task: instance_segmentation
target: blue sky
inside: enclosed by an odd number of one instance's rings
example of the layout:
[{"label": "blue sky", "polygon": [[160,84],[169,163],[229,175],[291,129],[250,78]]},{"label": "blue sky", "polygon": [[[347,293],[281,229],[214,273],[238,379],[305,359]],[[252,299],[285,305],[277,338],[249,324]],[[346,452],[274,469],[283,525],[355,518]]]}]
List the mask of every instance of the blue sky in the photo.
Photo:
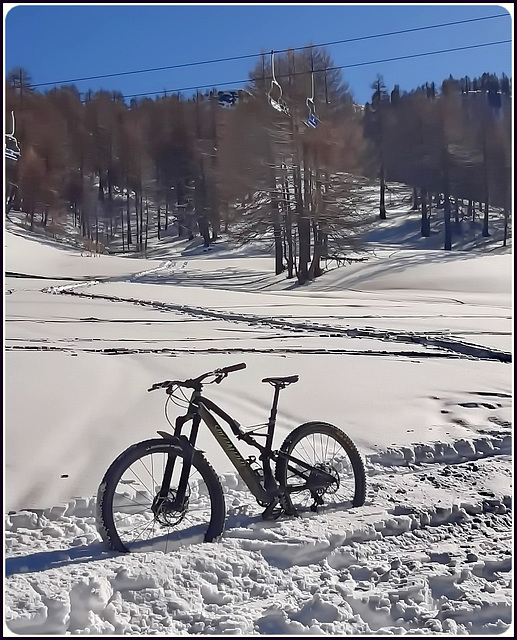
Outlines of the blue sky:
[{"label": "blue sky", "polygon": [[[106,89],[119,91],[126,96],[145,94],[154,97],[164,91],[172,92],[192,87],[240,88],[258,61],[260,53],[330,43],[326,48],[336,66],[342,67],[342,76],[357,102],[362,103],[371,99],[371,85],[377,75],[382,75],[388,90],[398,83],[402,91],[409,91],[427,82],[441,83],[446,77],[478,76],[485,72],[512,77],[513,28],[513,4],[406,4],[400,5],[302,3],[298,4],[147,4],[4,5],[4,74],[16,66],[25,68],[39,91],[46,92],[53,84],[75,84],[79,91]],[[433,28],[427,27],[497,15],[505,16]],[[199,65],[193,63],[241,57],[235,60]],[[181,68],[146,71],[175,65],[191,65]],[[466,48],[507,40],[512,43]],[[110,74],[125,74],[111,77],[91,78]],[[462,50],[422,55],[452,49]],[[396,35],[381,35],[410,30]]]}]

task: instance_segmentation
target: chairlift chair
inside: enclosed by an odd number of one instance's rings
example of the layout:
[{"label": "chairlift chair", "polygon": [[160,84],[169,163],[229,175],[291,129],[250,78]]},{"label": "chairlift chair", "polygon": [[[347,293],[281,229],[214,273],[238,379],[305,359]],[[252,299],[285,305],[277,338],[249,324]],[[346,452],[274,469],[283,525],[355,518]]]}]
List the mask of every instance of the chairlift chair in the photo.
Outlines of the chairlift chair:
[{"label": "chairlift chair", "polygon": [[[271,58],[272,80],[270,89],[268,93],[268,98],[269,102],[274,109],[289,116],[290,115],[289,110],[285,102],[282,97],[282,90],[281,86],[277,81],[275,76],[274,59],[274,52],[272,49],[271,54]],[[275,100],[272,96],[274,89],[278,89],[279,95]]]},{"label": "chairlift chair", "polygon": [[307,127],[315,129],[319,123],[319,119],[317,118],[315,105],[314,100],[314,72],[311,68],[311,97],[306,99],[306,104],[309,110],[309,114],[307,120],[303,121]]},{"label": "chairlift chair", "polygon": [[229,108],[235,105],[239,97],[238,91],[233,90],[229,91],[218,91],[218,101],[220,106],[224,108]]},{"label": "chairlift chair", "polygon": [[5,158],[9,160],[18,161],[21,154],[19,143],[14,135],[15,131],[15,125],[14,112],[11,112],[12,122],[12,133],[5,133]]}]

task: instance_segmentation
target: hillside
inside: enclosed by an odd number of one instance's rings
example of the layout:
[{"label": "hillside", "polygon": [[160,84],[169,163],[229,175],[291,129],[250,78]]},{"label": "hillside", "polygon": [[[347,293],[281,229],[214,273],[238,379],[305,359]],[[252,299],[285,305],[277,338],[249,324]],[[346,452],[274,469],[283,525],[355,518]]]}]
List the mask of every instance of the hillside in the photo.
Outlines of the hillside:
[{"label": "hillside", "polygon": [[[7,221],[4,233],[4,537],[5,543],[4,632],[21,635],[322,635],[495,635],[511,633],[513,614],[512,565],[513,499],[512,425],[513,259],[510,245],[503,249],[496,221],[488,241],[464,220],[453,252],[441,250],[439,214],[429,240],[418,238],[416,217],[403,201],[391,203],[388,220],[373,231],[358,262],[330,264],[322,276],[302,287],[273,272],[273,258],[263,246],[236,247],[227,237],[205,252],[197,239],[190,243],[171,239],[150,243],[148,257],[94,254]],[[209,385],[206,394],[249,429],[267,420],[273,391],[262,378],[297,374],[300,380],[281,393],[275,447],[299,424],[316,419],[337,425],[354,441],[364,461],[367,477],[366,501],[361,506],[263,522],[260,508],[206,428],[201,430],[197,443],[221,478],[227,513],[223,535],[213,543],[188,544],[173,551],[159,546],[129,555],[110,552],[101,542],[96,526],[97,490],[109,465],[126,447],[171,428],[164,416],[165,395],[146,391],[158,380],[191,378],[214,368],[244,362],[246,366],[219,385]],[[165,412],[171,421],[183,410],[170,404]]]}]

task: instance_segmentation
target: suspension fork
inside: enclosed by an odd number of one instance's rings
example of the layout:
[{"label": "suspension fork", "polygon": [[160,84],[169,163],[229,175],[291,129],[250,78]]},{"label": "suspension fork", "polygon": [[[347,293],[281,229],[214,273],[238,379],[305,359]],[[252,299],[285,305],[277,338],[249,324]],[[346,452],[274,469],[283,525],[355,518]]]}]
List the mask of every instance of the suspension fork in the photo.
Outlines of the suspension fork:
[{"label": "suspension fork", "polygon": [[[180,416],[176,419],[174,435],[181,439],[186,444],[191,445],[183,447],[185,454],[183,458],[184,462],[181,472],[175,500],[168,504],[175,509],[180,510],[184,507],[187,486],[195,450],[194,447],[199,429],[201,418],[199,412],[199,407],[196,403],[200,395],[200,391],[195,389],[186,415]],[[169,452],[160,490],[156,500],[158,505],[167,499],[177,456]],[[183,426],[188,420],[192,420],[192,427],[189,440],[181,432]]]}]

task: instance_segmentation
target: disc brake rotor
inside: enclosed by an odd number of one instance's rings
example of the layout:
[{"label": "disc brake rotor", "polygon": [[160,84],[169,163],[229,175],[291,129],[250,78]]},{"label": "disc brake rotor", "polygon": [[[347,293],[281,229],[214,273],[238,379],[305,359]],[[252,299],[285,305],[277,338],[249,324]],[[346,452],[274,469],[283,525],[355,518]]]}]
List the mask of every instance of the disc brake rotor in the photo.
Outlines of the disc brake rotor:
[{"label": "disc brake rotor", "polygon": [[177,525],[182,521],[186,514],[188,506],[189,497],[187,494],[180,509],[178,508],[176,491],[170,490],[166,498],[161,498],[158,494],[153,501],[152,509],[154,516],[156,522],[165,527],[173,527]]}]

